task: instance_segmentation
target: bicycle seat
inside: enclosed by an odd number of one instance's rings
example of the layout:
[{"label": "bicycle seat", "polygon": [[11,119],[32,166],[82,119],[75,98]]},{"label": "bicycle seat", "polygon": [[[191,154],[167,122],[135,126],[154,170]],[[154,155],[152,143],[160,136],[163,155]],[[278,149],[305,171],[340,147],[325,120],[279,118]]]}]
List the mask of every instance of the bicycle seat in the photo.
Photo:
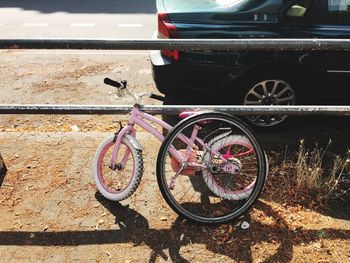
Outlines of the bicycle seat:
[{"label": "bicycle seat", "polygon": [[[180,112],[179,117],[182,119],[186,119],[184,118],[190,117],[197,114],[201,113],[202,112],[194,111],[186,111],[181,113]],[[204,124],[208,124],[209,121],[202,121],[198,123]]]},{"label": "bicycle seat", "polygon": [[193,115],[198,114],[198,112],[192,111],[185,111],[181,113],[180,112],[179,117],[182,119],[184,119],[188,117],[193,116]]}]

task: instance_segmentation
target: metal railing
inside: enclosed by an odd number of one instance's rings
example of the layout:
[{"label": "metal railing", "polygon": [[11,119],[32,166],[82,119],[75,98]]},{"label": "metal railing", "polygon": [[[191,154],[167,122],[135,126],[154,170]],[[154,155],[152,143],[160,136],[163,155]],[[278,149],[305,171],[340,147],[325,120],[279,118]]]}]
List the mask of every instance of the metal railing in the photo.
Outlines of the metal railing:
[{"label": "metal railing", "polygon": [[[346,39],[168,39],[146,40],[139,39],[131,40],[109,39],[0,39],[0,49],[71,49],[128,50],[152,50],[165,49],[198,50],[212,49],[219,50],[268,50],[281,51],[302,50],[315,51],[330,50],[335,51],[339,50],[346,51],[350,51],[350,40]],[[218,110],[233,113],[238,115],[263,114],[314,115],[350,115],[350,106],[273,106],[224,106],[142,106],[142,109],[149,113],[158,114],[163,113],[176,114],[184,110]],[[9,105],[0,105],[0,114],[116,114],[118,113],[123,114],[131,111],[131,106],[89,105],[20,105],[13,104]]]},{"label": "metal railing", "polygon": [[[350,40],[344,39],[187,39],[155,40],[126,40],[104,39],[0,39],[0,49],[76,49],[121,50],[152,50],[167,49],[190,50],[205,50],[209,49],[218,50],[244,50],[249,51],[254,50],[293,51],[299,51],[303,50],[312,51],[350,51]],[[243,106],[152,106],[149,105],[140,107],[145,111],[152,114],[176,114],[185,110],[214,110],[231,113],[238,115],[263,114],[286,115],[332,115],[345,116],[350,115],[350,106]],[[132,107],[128,105],[115,106],[105,105],[36,105],[0,104],[0,114],[119,114],[123,114],[129,112]],[[6,168],[2,161],[4,169]]]},{"label": "metal railing", "polygon": [[[217,111],[229,113],[237,115],[253,115],[260,114],[277,115],[281,114],[286,115],[295,115],[299,116],[312,115],[318,115],[329,116],[333,115],[342,116],[346,116],[350,115],[350,106],[269,106],[246,106],[206,105],[168,105],[164,106],[160,105],[141,105],[139,109],[151,114],[177,114],[186,110],[201,111]],[[1,105],[0,103],[0,114],[64,114],[88,115],[101,114],[107,115],[120,114],[124,114],[128,113],[132,110],[132,106],[128,105],[118,105],[114,106],[110,105],[59,105],[25,104],[15,104]]]},{"label": "metal railing", "polygon": [[350,51],[350,40],[346,39],[257,39],[250,39],[164,39],[150,40],[142,39],[128,40],[106,39],[0,39],[0,49],[89,49],[112,50],[157,50],[161,49],[196,50],[205,50],[209,49],[218,50],[272,50],[276,51],[297,50],[307,50],[320,51],[324,50],[341,51]]}]

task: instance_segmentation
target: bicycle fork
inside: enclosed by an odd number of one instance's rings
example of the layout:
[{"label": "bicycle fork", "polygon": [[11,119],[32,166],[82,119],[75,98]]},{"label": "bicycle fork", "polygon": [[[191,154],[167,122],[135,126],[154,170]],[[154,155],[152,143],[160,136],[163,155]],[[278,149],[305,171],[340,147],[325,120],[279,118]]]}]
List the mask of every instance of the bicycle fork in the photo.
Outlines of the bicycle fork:
[{"label": "bicycle fork", "polygon": [[126,150],[122,159],[118,164],[117,162],[117,158],[120,148],[120,146],[125,135],[129,133],[134,137],[136,136],[136,132],[134,128],[130,125],[127,126],[119,130],[115,135],[115,145],[112,154],[109,166],[110,169],[115,170],[122,170],[125,166],[131,152],[129,148],[127,147],[126,146]]}]

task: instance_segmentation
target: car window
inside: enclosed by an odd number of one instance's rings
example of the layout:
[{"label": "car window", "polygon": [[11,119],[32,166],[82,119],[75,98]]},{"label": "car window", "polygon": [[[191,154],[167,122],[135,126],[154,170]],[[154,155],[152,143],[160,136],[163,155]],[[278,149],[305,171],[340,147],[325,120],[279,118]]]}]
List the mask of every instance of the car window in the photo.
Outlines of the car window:
[{"label": "car window", "polygon": [[310,8],[312,0],[301,0],[297,1],[287,10],[286,15],[287,18],[303,18],[305,15],[308,9]]},{"label": "car window", "polygon": [[329,21],[331,23],[339,24],[346,23],[350,23],[350,0],[328,0]]},{"label": "car window", "polygon": [[214,1],[218,6],[218,8],[229,8],[231,12],[242,12],[250,10],[260,6],[266,3],[269,0],[214,0]]}]

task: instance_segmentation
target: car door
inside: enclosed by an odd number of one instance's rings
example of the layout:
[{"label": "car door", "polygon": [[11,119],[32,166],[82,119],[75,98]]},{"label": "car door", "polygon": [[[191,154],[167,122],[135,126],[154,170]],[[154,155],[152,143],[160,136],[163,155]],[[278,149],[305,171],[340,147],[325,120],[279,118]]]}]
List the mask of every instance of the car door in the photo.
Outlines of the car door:
[{"label": "car door", "polygon": [[[313,52],[313,59],[315,67],[318,69],[318,76],[321,81],[320,88],[324,91],[323,94],[324,102],[328,104],[349,104],[349,99],[347,95],[350,89],[350,53],[345,51],[322,51],[322,52]],[[344,39],[350,39],[350,0],[320,0],[317,11],[318,17],[310,28],[311,37],[315,38]]]},{"label": "car door", "polygon": [[[231,26],[219,38],[310,38],[309,29],[307,23],[308,17],[308,13],[311,8],[313,0],[291,0],[287,1],[277,0],[271,0],[267,1],[250,1],[255,4],[248,7],[238,14],[226,14],[227,20],[231,20]],[[260,65],[283,62],[297,61],[299,56],[303,55],[304,51],[298,52],[291,51],[279,52],[268,50],[262,51],[222,51],[218,52],[219,61],[230,63],[234,62],[241,69],[249,70],[251,68]],[[298,7],[304,10],[304,13],[297,9]]]}]

